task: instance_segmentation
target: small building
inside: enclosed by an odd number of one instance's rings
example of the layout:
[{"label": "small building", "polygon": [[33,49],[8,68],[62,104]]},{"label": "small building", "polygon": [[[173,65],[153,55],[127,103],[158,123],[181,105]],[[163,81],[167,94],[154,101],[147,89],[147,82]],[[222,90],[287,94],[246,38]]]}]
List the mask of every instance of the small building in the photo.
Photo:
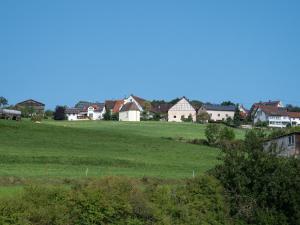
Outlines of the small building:
[{"label": "small building", "polygon": [[213,104],[204,104],[198,111],[198,115],[201,113],[206,112],[209,114],[211,122],[212,121],[225,121],[229,118],[233,119],[235,114],[236,106],[232,105],[225,106],[221,105]]},{"label": "small building", "polygon": [[84,117],[80,115],[80,109],[78,108],[66,108],[65,112],[67,119],[67,120],[72,121],[78,121],[76,120],[84,119]]},{"label": "small building", "polygon": [[130,95],[128,98],[124,99],[124,104],[131,102],[134,102],[136,104],[140,111],[141,112],[145,110],[145,108],[147,100],[144,99],[140,97],[134,95]]},{"label": "small building", "polygon": [[179,101],[168,110],[168,121],[171,122],[182,122],[182,119],[186,119],[190,116],[192,117],[192,121],[195,122],[196,120],[196,111],[195,109],[188,100],[187,98],[183,97],[179,100]]},{"label": "small building", "polygon": [[0,118],[3,119],[17,120],[21,120],[21,111],[8,109],[0,109]]},{"label": "small building", "polygon": [[89,120],[87,119],[94,120],[99,120],[103,119],[103,117],[106,111],[104,103],[92,103],[81,101],[74,106],[78,106],[77,107],[71,108],[66,108],[65,112],[66,116],[69,121],[84,120]]},{"label": "small building", "polygon": [[281,108],[270,106],[259,106],[255,112],[253,120],[254,124],[256,124],[260,122],[266,122],[269,127],[279,128],[283,128],[287,126],[289,124],[291,124],[290,118],[286,109],[287,108]]},{"label": "small building", "polygon": [[119,112],[119,121],[140,121],[140,109],[137,104],[133,101],[134,102],[129,102],[123,105]]},{"label": "small building", "polygon": [[42,103],[32,99],[28,99],[28,100],[23,101],[16,104],[15,107],[16,109],[21,111],[26,110],[30,110],[28,111],[32,112],[30,116],[33,114],[39,114],[43,115],[44,113],[45,108],[45,104]]},{"label": "small building", "polygon": [[93,104],[88,107],[83,111],[86,111],[87,113],[87,117],[92,120],[99,120],[103,119],[103,117],[106,111],[105,106],[105,104],[103,103],[96,103],[94,104]]},{"label": "small building", "polygon": [[288,134],[284,135],[265,141],[264,146],[264,148],[266,151],[270,149],[271,148],[277,152],[280,156],[293,157],[299,157],[300,153],[300,132],[295,132]]}]

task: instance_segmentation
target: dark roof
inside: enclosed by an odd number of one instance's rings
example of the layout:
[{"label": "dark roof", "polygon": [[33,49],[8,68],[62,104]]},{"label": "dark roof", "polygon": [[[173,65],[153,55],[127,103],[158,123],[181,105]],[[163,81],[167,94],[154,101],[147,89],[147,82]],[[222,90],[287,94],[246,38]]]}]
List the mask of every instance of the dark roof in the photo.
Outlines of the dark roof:
[{"label": "dark roof", "polygon": [[93,104],[93,103],[86,101],[80,101],[73,107],[76,108],[81,109],[82,111],[83,108],[88,107]]},{"label": "dark roof", "polygon": [[87,111],[89,107],[93,107],[94,109],[94,111],[99,112],[103,111],[103,110],[105,106],[105,104],[103,103],[93,103],[89,105],[84,107],[83,110],[83,111]]},{"label": "dark roof", "polygon": [[168,103],[153,103],[151,104],[152,108],[151,106],[151,111],[157,113],[168,113],[168,111],[172,106],[172,104]]},{"label": "dark roof", "polygon": [[28,99],[28,100],[23,101],[16,104],[17,105],[32,104],[40,106],[44,106],[46,105],[42,103],[32,99]]},{"label": "dark roof", "polygon": [[133,95],[131,95],[138,103],[143,109],[145,107],[145,103],[148,101],[140,97]]},{"label": "dark roof", "polygon": [[80,113],[80,109],[78,108],[66,108],[65,111],[66,114],[79,114]]},{"label": "dark roof", "polygon": [[236,110],[236,106],[230,105],[226,106],[215,104],[204,104],[202,107],[207,110],[216,111],[234,111]]},{"label": "dark roof", "polygon": [[124,104],[120,110],[120,112],[131,111],[140,111],[140,110],[136,104],[135,102],[128,102],[130,103],[126,103],[125,106]]},{"label": "dark roof", "polygon": [[105,102],[105,106],[107,110],[113,110],[114,107],[116,102],[118,101],[116,100],[106,100]]}]

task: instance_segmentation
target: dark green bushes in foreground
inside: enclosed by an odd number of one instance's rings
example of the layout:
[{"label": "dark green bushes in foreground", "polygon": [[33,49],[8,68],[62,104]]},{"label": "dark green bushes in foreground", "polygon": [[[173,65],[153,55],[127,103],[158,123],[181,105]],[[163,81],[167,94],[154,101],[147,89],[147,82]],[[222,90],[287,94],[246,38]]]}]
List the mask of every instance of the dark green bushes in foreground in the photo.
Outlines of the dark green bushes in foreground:
[{"label": "dark green bushes in foreground", "polygon": [[273,148],[268,151],[264,150],[262,143],[266,135],[261,131],[249,131],[246,135],[244,143],[223,145],[223,151],[222,164],[216,167],[213,173],[222,183],[226,191],[231,207],[230,213],[233,218],[241,219],[246,224],[251,224],[280,225],[289,224],[296,225],[300,224],[300,163],[299,159],[279,157]]},{"label": "dark green bushes in foreground", "polygon": [[130,224],[134,225],[145,224],[185,224],[189,225],[194,224],[226,224],[227,218],[227,208],[224,201],[223,195],[223,191],[217,180],[208,176],[203,176],[176,184],[160,184],[150,180],[143,183],[140,181],[125,178],[111,177],[99,180],[76,185],[70,188],[62,187],[51,187],[35,186],[27,187],[21,196],[2,200],[0,203],[0,224],[41,225],[46,224],[52,225],[59,224],[76,224],[80,225],[101,224]]}]

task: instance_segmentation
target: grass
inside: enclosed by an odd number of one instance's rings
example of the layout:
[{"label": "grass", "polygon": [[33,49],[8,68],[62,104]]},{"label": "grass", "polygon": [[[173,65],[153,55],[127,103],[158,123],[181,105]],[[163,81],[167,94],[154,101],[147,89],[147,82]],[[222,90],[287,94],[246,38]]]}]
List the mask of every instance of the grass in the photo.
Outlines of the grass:
[{"label": "grass", "polygon": [[[0,120],[0,178],[9,177],[31,180],[43,180],[47,181],[53,179],[78,179],[88,177],[98,177],[112,175],[124,175],[134,177],[141,177],[146,176],[173,179],[191,177],[193,173],[200,174],[214,167],[218,162],[217,157],[220,151],[214,148],[175,141],[169,138],[182,138],[187,139],[204,138],[205,126],[197,124],[152,122],[130,123],[123,122],[101,121],[68,122],[44,121],[40,124],[24,121],[20,122]],[[244,133],[237,130],[237,137],[242,138]],[[7,193],[3,188],[0,193]]]}]

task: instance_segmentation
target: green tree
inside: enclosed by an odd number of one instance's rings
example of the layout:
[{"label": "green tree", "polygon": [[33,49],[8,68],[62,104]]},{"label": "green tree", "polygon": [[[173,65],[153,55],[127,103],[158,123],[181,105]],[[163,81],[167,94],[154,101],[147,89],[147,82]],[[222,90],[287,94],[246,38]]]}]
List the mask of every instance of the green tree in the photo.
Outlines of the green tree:
[{"label": "green tree", "polygon": [[216,124],[208,124],[205,130],[205,134],[208,142],[210,145],[215,145],[219,141],[220,129],[220,125]]},{"label": "green tree", "polygon": [[65,110],[66,107],[64,106],[56,106],[56,108],[53,116],[54,120],[64,120],[66,119]]},{"label": "green tree", "polygon": [[234,114],[233,123],[235,127],[239,127],[241,124],[241,113],[238,106],[237,106]]},{"label": "green tree", "polygon": [[103,119],[106,120],[112,120],[112,115],[111,110],[107,110],[103,116]]},{"label": "green tree", "polygon": [[4,106],[8,105],[8,101],[5,97],[1,96],[0,97],[0,108],[4,107]]},{"label": "green tree", "polygon": [[196,121],[199,123],[207,123],[210,119],[210,115],[206,112],[200,112],[197,116]]},{"label": "green tree", "polygon": [[230,101],[224,101],[220,104],[223,106],[235,106],[236,104]]}]

